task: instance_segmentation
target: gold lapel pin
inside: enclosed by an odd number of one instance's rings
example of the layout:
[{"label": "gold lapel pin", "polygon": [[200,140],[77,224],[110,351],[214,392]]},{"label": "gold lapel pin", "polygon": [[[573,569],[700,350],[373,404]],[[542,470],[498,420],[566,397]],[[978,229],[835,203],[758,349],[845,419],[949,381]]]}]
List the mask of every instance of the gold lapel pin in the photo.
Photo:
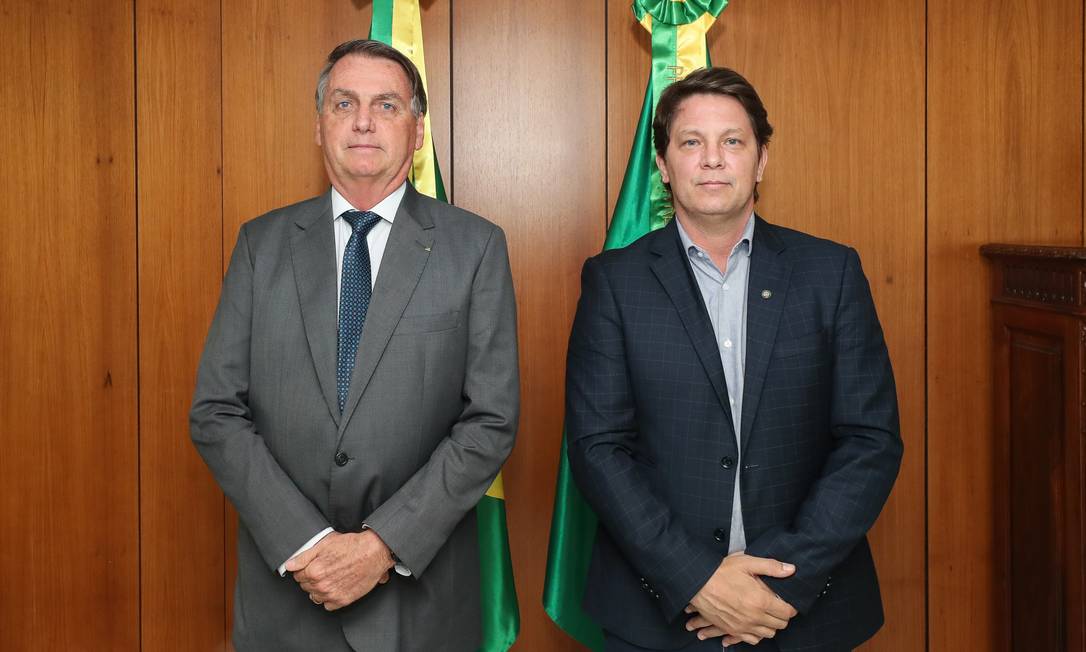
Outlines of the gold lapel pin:
[{"label": "gold lapel pin", "polygon": [[772,296],[772,291],[768,289],[763,289],[761,293],[761,297],[764,299],[770,299]]}]

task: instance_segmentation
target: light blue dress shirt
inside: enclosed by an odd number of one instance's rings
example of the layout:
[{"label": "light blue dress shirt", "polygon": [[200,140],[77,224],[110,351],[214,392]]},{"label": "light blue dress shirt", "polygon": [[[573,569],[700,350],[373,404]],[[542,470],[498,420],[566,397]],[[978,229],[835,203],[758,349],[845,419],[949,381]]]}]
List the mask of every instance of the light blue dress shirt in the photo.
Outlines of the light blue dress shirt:
[{"label": "light blue dress shirt", "polygon": [[[736,441],[739,446],[744,376],[748,282],[754,223],[753,214],[748,219],[742,235],[729,254],[725,270],[721,271],[706,251],[694,244],[684,229],[681,222],[676,218],[679,235],[708,313],[717,342],[726,382]],[[736,474],[729,539],[729,553],[745,550],[746,544],[740,493],[740,474],[742,459],[736,463]]]}]

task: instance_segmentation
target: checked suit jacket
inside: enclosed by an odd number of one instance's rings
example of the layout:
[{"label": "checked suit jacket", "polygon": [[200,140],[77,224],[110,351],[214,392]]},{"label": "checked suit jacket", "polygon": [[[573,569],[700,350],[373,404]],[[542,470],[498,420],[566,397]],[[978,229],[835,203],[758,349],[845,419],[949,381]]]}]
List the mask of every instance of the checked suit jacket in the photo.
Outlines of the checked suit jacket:
[{"label": "checked suit jacket", "polygon": [[[202,358],[190,417],[192,440],[239,515],[233,640],[238,651],[400,652],[405,650],[476,651],[481,628],[476,506],[513,446],[519,406],[515,303],[504,235],[498,227],[464,210],[421,195],[408,185],[390,231],[356,356],[349,393],[341,415],[336,395],[337,291],[333,218],[329,193],[269,213],[242,225]],[[329,526],[341,532],[356,532],[371,526],[411,572],[411,578],[395,575],[349,606],[331,613],[314,604],[289,575],[281,578],[275,570],[311,537]]]},{"label": "checked suit jacket", "polygon": [[568,352],[566,414],[569,460],[575,481],[600,519],[583,605],[605,630],[637,646],[672,650],[697,640],[684,627],[683,609],[726,557],[735,479],[739,475],[748,554],[794,563],[797,572],[787,579],[765,578],[771,589],[800,612],[775,639],[781,650],[836,651],[850,649],[873,635],[883,622],[880,594],[867,536],[897,476],[902,453],[894,378],[870,291],[854,249],[771,224],[756,216],[749,271],[744,395],[740,437],[736,438],[717,341],[673,221],[623,249],[607,251],[585,262],[579,301]]}]

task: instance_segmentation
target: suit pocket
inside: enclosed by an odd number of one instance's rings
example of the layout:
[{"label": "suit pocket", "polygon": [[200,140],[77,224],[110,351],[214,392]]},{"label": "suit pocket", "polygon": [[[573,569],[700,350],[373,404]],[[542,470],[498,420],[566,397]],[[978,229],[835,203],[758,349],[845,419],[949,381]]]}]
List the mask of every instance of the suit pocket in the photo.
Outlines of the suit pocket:
[{"label": "suit pocket", "polygon": [[773,358],[786,358],[799,355],[815,353],[823,349],[826,344],[826,340],[825,331],[820,331],[795,338],[786,340],[779,340],[775,343],[772,355]]},{"label": "suit pocket", "polygon": [[406,315],[402,316],[395,330],[393,335],[403,335],[435,332],[453,329],[459,325],[459,311],[453,311],[445,313],[424,315]]}]

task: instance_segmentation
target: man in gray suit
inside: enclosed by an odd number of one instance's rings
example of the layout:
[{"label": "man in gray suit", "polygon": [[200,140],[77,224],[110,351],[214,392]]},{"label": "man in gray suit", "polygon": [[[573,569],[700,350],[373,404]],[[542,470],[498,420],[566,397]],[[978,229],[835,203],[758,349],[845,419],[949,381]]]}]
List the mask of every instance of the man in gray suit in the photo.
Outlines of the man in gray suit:
[{"label": "man in gray suit", "polygon": [[498,227],[473,214],[420,195],[407,181],[414,151],[422,147],[426,100],[418,70],[402,53],[375,41],[350,41],[332,51],[318,81],[316,137],[333,188],[321,196],[271,212],[242,226],[200,364],[191,418],[193,441],[240,516],[233,638],[238,650],[476,650],[480,640],[479,566],[474,508],[513,447],[519,407],[515,307],[504,234]]}]

